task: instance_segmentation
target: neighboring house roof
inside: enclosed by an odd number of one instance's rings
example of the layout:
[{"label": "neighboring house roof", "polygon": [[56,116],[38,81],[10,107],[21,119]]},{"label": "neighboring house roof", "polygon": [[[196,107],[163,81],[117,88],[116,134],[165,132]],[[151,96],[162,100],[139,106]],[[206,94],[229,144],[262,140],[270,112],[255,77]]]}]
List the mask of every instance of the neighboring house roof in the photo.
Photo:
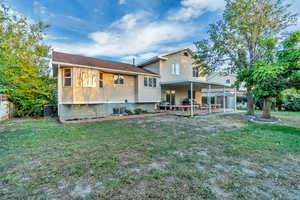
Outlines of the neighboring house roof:
[{"label": "neighboring house roof", "polygon": [[234,74],[226,74],[219,72],[213,72],[207,75],[207,79],[211,79],[217,76],[231,76],[235,77],[238,75]]},{"label": "neighboring house roof", "polygon": [[168,60],[168,58],[166,58],[166,56],[178,53],[178,52],[187,51],[191,54],[193,55],[193,53],[191,49],[189,48],[184,48],[182,49],[181,49],[167,53],[161,54],[157,56],[151,58],[139,64],[138,63],[138,67],[142,67],[150,64],[155,63],[161,60]]},{"label": "neighboring house roof", "polygon": [[54,51],[53,54],[53,63],[60,63],[71,64],[90,67],[97,67],[95,68],[114,70],[118,71],[131,72],[139,74],[146,74],[157,75],[157,74],[147,70],[140,68],[136,67],[133,65],[124,63],[105,60],[77,55],[70,54],[59,52]]}]

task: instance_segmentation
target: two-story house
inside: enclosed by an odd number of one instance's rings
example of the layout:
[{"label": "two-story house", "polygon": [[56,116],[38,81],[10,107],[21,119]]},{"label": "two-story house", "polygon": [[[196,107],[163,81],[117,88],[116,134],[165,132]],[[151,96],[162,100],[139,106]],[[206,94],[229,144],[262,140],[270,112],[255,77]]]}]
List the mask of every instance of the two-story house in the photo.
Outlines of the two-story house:
[{"label": "two-story house", "polygon": [[[58,80],[58,115],[61,120],[104,117],[113,114],[120,108],[128,110],[133,110],[139,108],[149,111],[154,111],[159,103],[166,102],[170,105],[181,105],[184,100],[191,102],[191,109],[194,104],[200,105],[202,102],[203,90],[210,92],[213,90],[218,89],[225,93],[225,89],[230,87],[227,85],[211,81],[207,81],[207,77],[201,75],[198,68],[193,66],[192,52],[188,47],[171,53],[159,55],[136,66],[128,64],[75,55],[57,52],[53,52],[52,65]],[[209,101],[205,103],[211,105],[211,95],[209,95]],[[223,106],[225,111],[226,105],[220,102]],[[225,102],[225,95],[223,95],[223,102]]]},{"label": "two-story house", "polygon": [[[194,61],[192,57],[193,57],[193,52],[189,48],[185,48],[174,52],[159,55],[148,60],[138,65],[140,68],[157,73],[161,76],[160,82],[161,88],[161,95],[162,101],[165,101],[172,105],[180,105],[184,100],[188,99],[195,104],[203,104],[203,99],[205,100],[204,104],[220,104],[222,107],[227,108],[229,107],[229,103],[225,103],[225,107],[224,107],[223,102],[229,102],[229,98],[225,96],[227,91],[227,93],[232,84],[223,83],[218,80],[210,79],[206,76],[201,75],[200,69],[193,65]],[[213,92],[216,91],[221,92],[223,95],[219,98],[216,97],[216,93]],[[232,99],[234,100],[234,94]],[[216,98],[218,101],[214,101]]]},{"label": "two-story house", "polygon": [[[150,71],[128,64],[69,54],[57,52],[53,52],[52,59],[52,65],[54,69],[54,76],[57,77],[58,115],[61,120],[92,118],[104,117],[112,114],[122,108],[132,110],[139,108],[150,111],[154,111],[156,103],[160,102],[160,96],[161,92],[159,75]],[[149,81],[147,87],[143,86],[145,80]]]}]

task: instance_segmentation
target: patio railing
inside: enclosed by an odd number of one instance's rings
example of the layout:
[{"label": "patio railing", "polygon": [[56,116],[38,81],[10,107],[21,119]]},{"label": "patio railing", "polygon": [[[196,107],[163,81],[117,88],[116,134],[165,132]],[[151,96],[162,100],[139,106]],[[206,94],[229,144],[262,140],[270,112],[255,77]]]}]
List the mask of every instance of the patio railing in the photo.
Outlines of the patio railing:
[{"label": "patio railing", "polygon": [[207,104],[197,104],[192,106],[190,105],[159,105],[159,111],[164,112],[170,112],[174,114],[181,115],[191,115],[192,109],[193,107],[193,115],[195,115],[211,113],[225,112],[226,111],[222,106],[221,104],[211,104],[210,106]]}]

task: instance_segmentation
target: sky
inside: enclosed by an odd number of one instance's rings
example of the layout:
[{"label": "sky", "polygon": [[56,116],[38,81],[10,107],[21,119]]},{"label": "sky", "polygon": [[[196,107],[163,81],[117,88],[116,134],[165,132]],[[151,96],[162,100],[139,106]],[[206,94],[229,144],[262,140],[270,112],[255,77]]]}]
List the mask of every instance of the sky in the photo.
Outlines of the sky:
[{"label": "sky", "polygon": [[[4,0],[15,12],[25,16],[34,22],[41,21],[51,26],[47,31],[45,42],[50,45],[54,50],[58,51],[111,60],[131,63],[134,57],[138,63],[148,59],[161,53],[165,53],[187,47],[194,48],[194,42],[207,38],[207,31],[210,24],[215,22],[221,17],[225,4],[224,0]],[[288,0],[292,2],[292,11],[296,12],[300,10],[300,0]],[[300,19],[298,25],[292,28],[300,28]]]}]

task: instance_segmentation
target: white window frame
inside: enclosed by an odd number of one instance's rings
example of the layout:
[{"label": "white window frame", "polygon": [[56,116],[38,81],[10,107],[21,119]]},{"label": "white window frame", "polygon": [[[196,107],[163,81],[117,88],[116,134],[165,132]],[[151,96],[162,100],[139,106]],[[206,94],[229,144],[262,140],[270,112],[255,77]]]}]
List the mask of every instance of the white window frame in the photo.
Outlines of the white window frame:
[{"label": "white window frame", "polygon": [[176,75],[180,75],[180,64],[178,63],[172,63],[171,66],[171,74]]},{"label": "white window frame", "polygon": [[[72,68],[63,68],[63,87],[72,87],[72,83],[73,77]],[[66,77],[65,74],[65,70],[70,70],[70,76]],[[70,85],[66,86],[65,84],[67,82],[64,80],[69,79],[70,79]]]},{"label": "white window frame", "polygon": [[176,75],[180,75],[180,65],[181,64],[177,63],[174,65],[176,66],[175,69],[175,73]]},{"label": "white window frame", "polygon": [[171,74],[175,75],[176,71],[175,72],[176,68],[175,70],[176,66],[176,65],[177,64],[173,63],[171,65]]},{"label": "white window frame", "polygon": [[[149,83],[148,77],[144,77],[144,87],[148,87],[149,86],[148,82]],[[146,83],[146,84],[145,85],[145,83]]]},{"label": "white window frame", "polygon": [[199,74],[199,69],[197,67],[193,67],[192,69],[193,77],[197,78],[200,77]]},{"label": "white window frame", "polygon": [[[118,74],[114,74],[113,77],[113,81],[114,85],[124,85],[125,83],[125,77],[122,75]],[[120,78],[122,77],[123,81],[121,84],[121,80],[120,82],[121,79]],[[117,79],[114,78],[117,76]],[[114,81],[117,80],[117,82]]]}]

